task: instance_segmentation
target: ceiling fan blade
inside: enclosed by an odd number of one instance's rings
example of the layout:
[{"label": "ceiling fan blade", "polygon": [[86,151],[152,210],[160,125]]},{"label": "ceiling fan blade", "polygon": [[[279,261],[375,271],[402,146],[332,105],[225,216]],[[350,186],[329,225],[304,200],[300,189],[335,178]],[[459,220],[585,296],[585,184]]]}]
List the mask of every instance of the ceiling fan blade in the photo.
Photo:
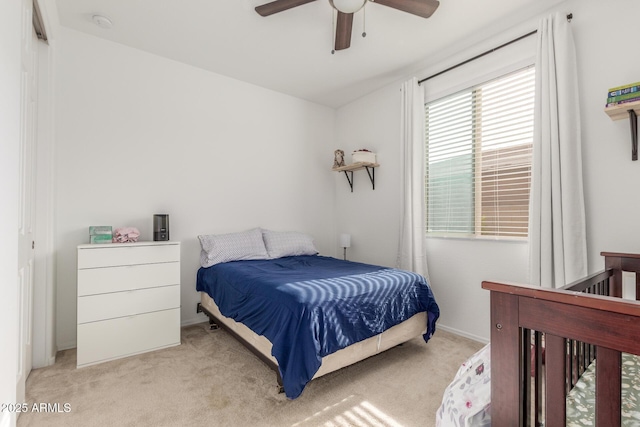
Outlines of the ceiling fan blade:
[{"label": "ceiling fan blade", "polygon": [[269,3],[259,6],[255,8],[256,12],[262,16],[267,16],[290,9],[304,4],[312,2],[317,0],[276,0]]},{"label": "ceiling fan blade", "polygon": [[436,10],[440,3],[438,0],[373,0],[373,2],[415,15],[425,18],[429,18]]},{"label": "ceiling fan blade", "polygon": [[350,47],[351,38],[353,21],[353,13],[343,13],[338,11],[337,22],[336,27],[335,46],[335,50],[342,50],[346,49]]}]

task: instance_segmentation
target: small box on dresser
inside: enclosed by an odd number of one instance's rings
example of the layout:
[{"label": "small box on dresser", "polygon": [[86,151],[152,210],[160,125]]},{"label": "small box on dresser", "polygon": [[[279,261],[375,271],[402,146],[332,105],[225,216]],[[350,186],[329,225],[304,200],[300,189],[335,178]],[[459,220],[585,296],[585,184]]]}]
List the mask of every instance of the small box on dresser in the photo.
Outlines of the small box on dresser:
[{"label": "small box on dresser", "polygon": [[86,244],[77,247],[77,368],[180,344],[180,242],[165,241],[126,243],[101,246]]}]

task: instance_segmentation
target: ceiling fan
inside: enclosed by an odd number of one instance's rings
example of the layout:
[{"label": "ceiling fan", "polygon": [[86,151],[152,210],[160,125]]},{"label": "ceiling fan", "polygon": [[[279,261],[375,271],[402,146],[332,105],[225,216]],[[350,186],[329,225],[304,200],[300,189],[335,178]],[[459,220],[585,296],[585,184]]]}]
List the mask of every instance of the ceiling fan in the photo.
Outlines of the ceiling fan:
[{"label": "ceiling fan", "polygon": [[[353,14],[364,7],[368,1],[384,5],[402,11],[425,18],[429,18],[436,10],[440,4],[438,0],[329,0],[330,5],[337,11],[337,17],[335,39],[335,50],[342,50],[350,47],[353,19]],[[255,7],[256,12],[262,16],[267,16],[315,1],[317,0],[277,0]]]}]

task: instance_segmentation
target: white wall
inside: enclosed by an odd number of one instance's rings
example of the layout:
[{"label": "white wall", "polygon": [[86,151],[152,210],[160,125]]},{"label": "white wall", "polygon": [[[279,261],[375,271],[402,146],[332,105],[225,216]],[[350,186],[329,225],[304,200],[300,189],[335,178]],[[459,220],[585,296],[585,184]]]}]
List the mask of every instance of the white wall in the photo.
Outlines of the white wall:
[{"label": "white wall", "polygon": [[[2,304],[0,311],[0,365],[0,403],[16,403],[16,383],[18,344],[18,285],[17,281],[18,261],[18,195],[20,119],[21,43],[22,2],[0,2],[0,223],[0,291],[0,300]],[[0,427],[15,425],[15,413],[3,411],[0,414]]]},{"label": "white wall", "polygon": [[640,249],[640,224],[638,217],[640,203],[636,186],[640,181],[640,162],[631,160],[631,142],[629,119],[613,122],[603,111],[607,88],[639,81],[640,57],[629,52],[638,34],[637,22],[633,18],[640,13],[640,2],[633,0],[618,0],[603,2],[574,0],[570,3],[576,17],[572,24],[576,41],[578,65],[580,72],[580,102],[582,118],[582,130],[587,228],[590,272],[603,268],[604,261],[599,252],[610,251],[638,253]]},{"label": "white wall", "polygon": [[[575,39],[580,73],[579,80],[581,99],[583,158],[590,271],[596,271],[604,267],[600,251],[640,252],[640,222],[636,221],[640,204],[634,186],[640,179],[640,163],[630,161],[629,121],[612,122],[603,111],[607,88],[637,81],[640,59],[631,52],[637,33],[634,17],[640,13],[640,3],[633,0],[619,0],[604,2],[572,0],[561,5],[557,10],[574,13],[572,27]],[[345,150],[364,147],[380,152],[380,176],[375,192],[360,186],[353,195],[347,194],[343,182],[336,182],[337,229],[346,231],[356,230],[368,244],[356,247],[358,236],[353,237],[353,256],[362,261],[395,265],[399,216],[397,205],[399,190],[400,81],[339,109],[337,113],[337,139]],[[436,298],[441,308],[440,326],[483,341],[489,339],[489,294],[479,287],[482,280],[527,282],[528,254],[526,243],[429,238],[428,243],[429,273]],[[417,77],[422,77],[480,53],[535,28],[537,19],[532,18],[479,43],[475,47],[450,51],[454,53],[446,58],[439,58]],[[374,245],[370,244],[372,234],[380,237]],[[613,25],[610,17],[616,17]]]},{"label": "white wall", "polygon": [[350,260],[395,267],[399,230],[399,214],[400,194],[398,190],[400,183],[400,175],[398,171],[400,160],[400,153],[396,145],[399,131],[395,125],[400,123],[400,94],[399,87],[389,86],[358,101],[341,108],[337,116],[336,127],[337,138],[334,149],[343,149],[345,153],[345,163],[351,163],[351,152],[358,149],[368,149],[377,153],[377,161],[381,166],[375,169],[375,191],[365,170],[355,171],[353,178],[354,184],[352,193],[344,173],[335,173],[336,197],[336,214],[339,233],[351,233],[351,245],[346,255]]},{"label": "white wall", "polygon": [[88,242],[88,227],[92,225],[133,226],[140,228],[142,240],[152,240],[152,217],[154,213],[169,213],[171,240],[182,241],[182,324],[205,319],[194,312],[199,298],[195,290],[195,278],[199,263],[199,245],[196,235],[240,231],[258,226],[278,230],[297,230],[312,234],[321,253],[333,255],[335,251],[334,184],[331,168],[334,133],[334,110],[67,29],[62,27],[56,41],[56,144],[57,203],[56,207],[57,251],[57,340],[59,349],[74,347],[76,335],[76,245]]}]

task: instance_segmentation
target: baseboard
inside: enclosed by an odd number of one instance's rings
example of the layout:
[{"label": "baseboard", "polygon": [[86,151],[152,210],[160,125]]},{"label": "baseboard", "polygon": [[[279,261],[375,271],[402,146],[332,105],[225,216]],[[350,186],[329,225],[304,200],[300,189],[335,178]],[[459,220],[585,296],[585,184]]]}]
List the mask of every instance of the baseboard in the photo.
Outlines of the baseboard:
[{"label": "baseboard", "polygon": [[482,343],[486,344],[490,341],[485,338],[478,336],[453,328],[438,323],[436,328],[457,335],[476,341]]},{"label": "baseboard", "polygon": [[208,317],[202,313],[198,314],[194,317],[189,319],[185,319],[181,321],[181,327],[183,327],[201,323],[208,321]]},{"label": "baseboard", "polygon": [[63,344],[58,343],[57,346],[57,351],[68,350],[74,348],[78,347],[77,346],[75,341],[70,341],[72,342],[61,343]]}]

